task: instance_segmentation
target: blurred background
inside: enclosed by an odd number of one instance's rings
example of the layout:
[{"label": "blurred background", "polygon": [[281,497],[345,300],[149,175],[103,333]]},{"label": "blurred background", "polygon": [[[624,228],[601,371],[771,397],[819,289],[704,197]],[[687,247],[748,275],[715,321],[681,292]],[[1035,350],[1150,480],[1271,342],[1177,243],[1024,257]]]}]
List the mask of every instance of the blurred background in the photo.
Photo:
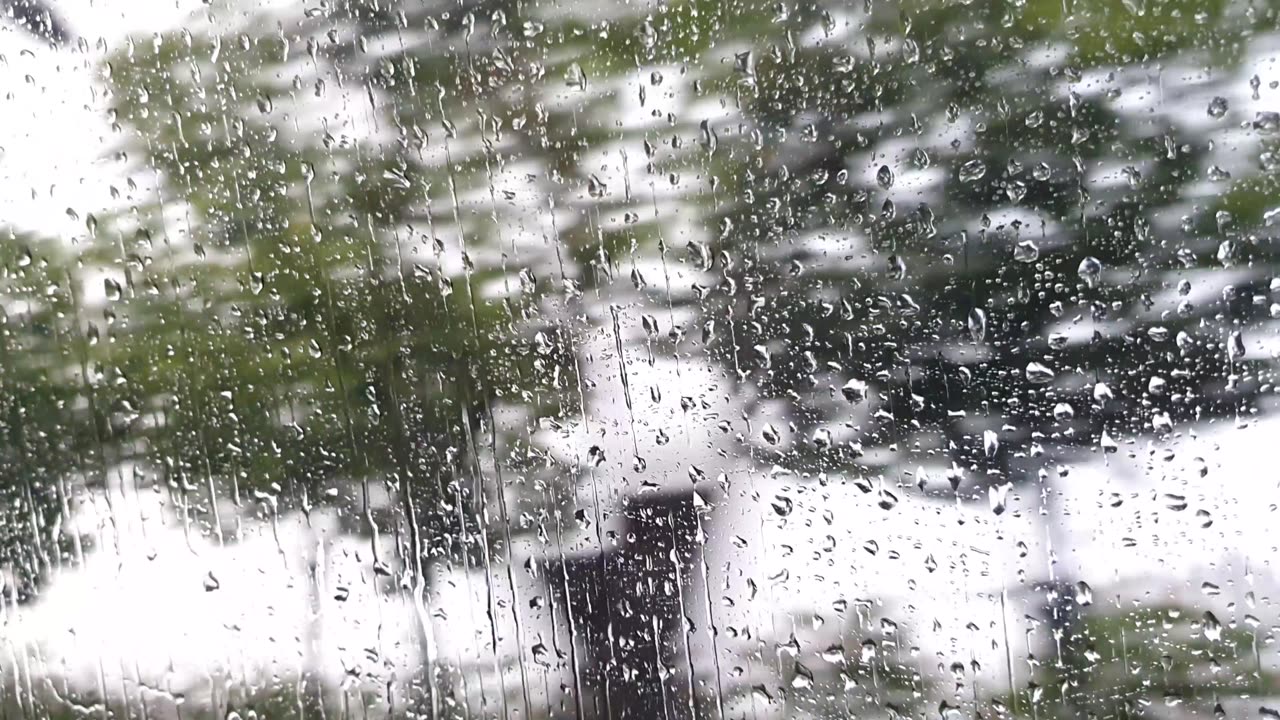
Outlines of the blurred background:
[{"label": "blurred background", "polygon": [[1280,350],[1280,4],[1269,0],[763,0],[557,3],[538,0],[5,0],[0,12],[0,710],[3,718],[751,718],[1280,718],[1280,658],[1276,651],[1276,357]]}]

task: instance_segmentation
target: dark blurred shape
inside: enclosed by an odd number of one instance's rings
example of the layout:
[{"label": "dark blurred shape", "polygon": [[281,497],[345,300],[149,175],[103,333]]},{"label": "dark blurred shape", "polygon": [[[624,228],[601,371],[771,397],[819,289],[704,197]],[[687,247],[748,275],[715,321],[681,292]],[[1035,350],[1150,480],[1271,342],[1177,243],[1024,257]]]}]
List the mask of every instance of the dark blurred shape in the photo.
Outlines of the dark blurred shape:
[{"label": "dark blurred shape", "polygon": [[[688,614],[697,604],[689,595],[695,591],[691,578],[695,570],[698,522],[691,494],[678,493],[641,498],[629,504],[625,545],[605,551],[601,554],[548,563],[552,591],[560,597],[559,605],[577,616],[565,622],[578,628],[578,637],[570,640],[581,643],[584,652],[580,660],[582,693],[578,710],[581,717],[620,720],[679,716],[681,708],[710,705],[710,700],[697,696],[698,685],[680,681],[693,679],[693,656],[687,654],[694,621]],[[658,666],[686,670],[663,679]]]},{"label": "dark blurred shape", "polygon": [[37,37],[58,44],[64,44],[71,37],[66,23],[53,9],[40,0],[2,0],[5,16],[15,24]]}]

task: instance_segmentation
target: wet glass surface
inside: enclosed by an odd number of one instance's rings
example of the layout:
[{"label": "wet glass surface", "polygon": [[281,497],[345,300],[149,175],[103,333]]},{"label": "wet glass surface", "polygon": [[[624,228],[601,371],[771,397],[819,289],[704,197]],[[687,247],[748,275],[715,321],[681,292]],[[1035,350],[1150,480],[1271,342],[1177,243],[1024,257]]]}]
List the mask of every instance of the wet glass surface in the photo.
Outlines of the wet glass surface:
[{"label": "wet glass surface", "polygon": [[6,200],[0,239],[0,716],[16,718],[1131,718],[1280,717],[1275,629],[1275,370],[1280,309],[1280,5],[1254,0],[954,0],[570,2],[516,0],[6,1],[0,31],[0,186]]}]

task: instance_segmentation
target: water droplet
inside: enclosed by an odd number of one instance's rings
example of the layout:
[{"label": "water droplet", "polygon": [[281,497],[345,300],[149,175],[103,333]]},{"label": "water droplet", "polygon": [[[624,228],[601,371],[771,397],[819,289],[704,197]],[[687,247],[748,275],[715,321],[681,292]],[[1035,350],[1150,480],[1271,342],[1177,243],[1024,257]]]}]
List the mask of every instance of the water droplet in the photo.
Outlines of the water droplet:
[{"label": "water droplet", "polygon": [[606,460],[606,456],[604,450],[597,445],[592,445],[588,452],[588,460],[591,467],[600,467]]},{"label": "water droplet", "polygon": [[771,424],[766,424],[762,431],[762,437],[769,445],[777,445],[780,440],[780,435],[777,429]]},{"label": "water droplet", "polygon": [[647,49],[651,49],[656,45],[658,38],[657,33],[650,20],[645,20],[637,32],[637,36],[640,40],[643,47]]},{"label": "water droplet", "polygon": [[975,343],[980,343],[984,341],[987,329],[987,319],[985,311],[979,308],[973,308],[968,315],[967,324],[971,340]]},{"label": "water droplet", "polygon": [[814,431],[812,438],[812,442],[818,449],[822,450],[831,447],[832,443],[832,436],[829,430],[825,428],[820,428]]},{"label": "water droplet", "polygon": [[1098,382],[1093,389],[1093,398],[1098,405],[1102,406],[1114,398],[1113,393],[1106,383]]},{"label": "water droplet", "polygon": [[1024,240],[1017,243],[1014,248],[1013,256],[1016,261],[1024,263],[1030,263],[1034,262],[1039,258],[1040,252],[1039,248],[1036,243],[1030,240]]},{"label": "water droplet", "polygon": [[987,173],[987,168],[984,162],[978,159],[974,159],[966,162],[960,168],[958,174],[959,180],[963,183],[972,183],[982,178]]},{"label": "water droplet", "polygon": [[567,69],[565,75],[565,85],[580,91],[585,91],[587,84],[587,78],[585,72],[578,63],[574,62]]},{"label": "water droplet", "polygon": [[1103,268],[1101,261],[1094,257],[1088,256],[1081,261],[1078,267],[1078,275],[1086,284],[1090,288],[1095,287]]},{"label": "water droplet", "polygon": [[796,689],[806,689],[811,687],[814,683],[814,677],[812,672],[805,666],[797,661],[794,666],[795,674],[791,682],[791,686]]},{"label": "water droplet", "polygon": [[1103,430],[1100,437],[1100,446],[1104,452],[1109,454],[1117,452],[1119,448],[1118,444],[1109,434],[1106,430]]},{"label": "water droplet", "polygon": [[994,458],[998,452],[999,448],[999,441],[998,436],[993,430],[985,430],[983,434],[983,445],[984,453],[988,459]]},{"label": "water droplet", "polygon": [[104,291],[108,300],[113,301],[117,301],[121,299],[123,294],[122,287],[119,282],[111,278],[104,278]]},{"label": "water droplet", "polygon": [[718,146],[718,137],[714,129],[711,128],[707,120],[702,120],[700,124],[700,144],[709,154],[713,154]]},{"label": "water droplet", "polygon": [[1026,183],[1019,180],[1013,180],[1006,185],[1005,192],[1012,203],[1017,204],[1023,200],[1027,193],[1028,189]]},{"label": "water droplet", "polygon": [[1229,239],[1225,239],[1219,245],[1216,256],[1217,260],[1225,267],[1230,267],[1235,264],[1239,251],[1237,243]]},{"label": "water droplet", "polygon": [[1206,611],[1203,616],[1203,632],[1206,639],[1212,642],[1220,641],[1222,635],[1222,626],[1220,622],[1212,612]]},{"label": "water droplet", "polygon": [[899,500],[897,496],[893,493],[881,486],[877,503],[882,510],[892,510],[898,504]]},{"label": "water droplet", "polygon": [[865,400],[868,394],[868,386],[866,382],[856,379],[850,379],[841,389],[842,394],[846,400],[852,403],[859,403]]},{"label": "water droplet", "polygon": [[1220,96],[1215,96],[1209,103],[1207,109],[1207,114],[1211,117],[1217,119],[1224,117],[1229,109],[1229,104],[1227,98]]},{"label": "water droplet", "polygon": [[901,256],[894,254],[888,260],[888,269],[887,273],[889,278],[893,280],[901,280],[905,277],[907,269],[905,262]]},{"label": "water droplet", "polygon": [[1233,331],[1230,336],[1228,346],[1228,355],[1230,360],[1234,361],[1244,357],[1246,354],[1246,348],[1241,331]]},{"label": "water droplet", "polygon": [[893,186],[894,182],[894,174],[891,168],[886,165],[882,165],[877,172],[876,177],[877,182],[880,187],[887,190]]},{"label": "water droplet", "polygon": [[1007,483],[997,486],[993,486],[989,488],[989,503],[991,511],[996,515],[1001,515],[1006,510],[1008,493],[1013,485]]},{"label": "water droplet", "polygon": [[537,288],[537,279],[533,271],[529,268],[522,268],[518,274],[520,286],[523,292],[527,294],[531,294],[535,292]]},{"label": "water droplet", "polygon": [[762,369],[769,369],[772,365],[772,355],[768,347],[764,345],[755,345],[753,349]]},{"label": "water droplet", "polygon": [[603,197],[608,194],[608,185],[595,175],[591,174],[588,179],[587,190],[590,197],[598,199]]},{"label": "water droplet", "polygon": [[1076,584],[1075,601],[1082,607],[1091,605],[1093,602],[1093,595],[1091,587],[1084,581],[1078,581]]},{"label": "water droplet", "polygon": [[713,256],[709,248],[703,243],[695,241],[691,241],[686,244],[686,249],[689,259],[697,266],[699,270],[707,271],[712,268],[714,260]]},{"label": "water droplet", "polygon": [[641,316],[642,323],[642,327],[647,337],[650,339],[656,338],[660,331],[659,322],[656,317],[650,314],[645,314]]},{"label": "water droplet", "polygon": [[1025,370],[1025,374],[1028,381],[1034,384],[1043,384],[1051,382],[1055,378],[1056,373],[1048,367],[1040,363],[1032,361],[1028,363]]},{"label": "water droplet", "polygon": [[786,517],[790,515],[794,508],[794,503],[790,498],[784,495],[776,495],[771,504],[774,511],[779,517]]},{"label": "water droplet", "polygon": [[1122,171],[1128,185],[1132,189],[1137,189],[1140,187],[1142,179],[1142,174],[1140,170],[1133,166],[1126,166]]}]

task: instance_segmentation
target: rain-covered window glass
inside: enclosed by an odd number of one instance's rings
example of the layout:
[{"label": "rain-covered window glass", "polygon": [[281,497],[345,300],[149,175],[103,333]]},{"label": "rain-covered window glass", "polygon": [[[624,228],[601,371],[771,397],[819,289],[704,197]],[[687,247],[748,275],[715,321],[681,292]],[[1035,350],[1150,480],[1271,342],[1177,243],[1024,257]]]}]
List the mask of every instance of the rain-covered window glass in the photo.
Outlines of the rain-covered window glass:
[{"label": "rain-covered window glass", "polygon": [[0,21],[0,718],[372,718],[448,720],[882,718],[886,720],[1280,719],[1278,512],[1276,365],[1280,343],[1280,3],[1254,0],[2,0]]}]

